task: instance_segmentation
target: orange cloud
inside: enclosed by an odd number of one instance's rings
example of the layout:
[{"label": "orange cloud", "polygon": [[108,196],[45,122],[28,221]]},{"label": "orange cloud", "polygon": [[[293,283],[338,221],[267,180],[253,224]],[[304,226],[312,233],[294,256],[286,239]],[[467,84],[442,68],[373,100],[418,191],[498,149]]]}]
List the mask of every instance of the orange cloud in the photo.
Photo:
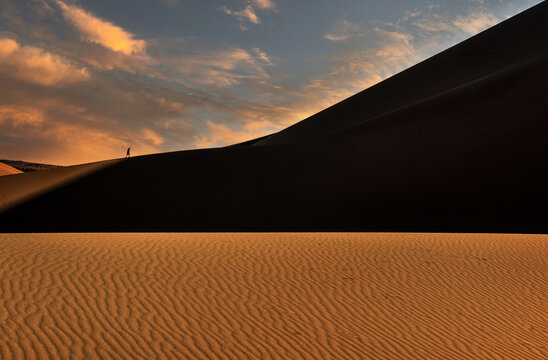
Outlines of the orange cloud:
[{"label": "orange cloud", "polygon": [[275,4],[273,1],[269,0],[253,0],[253,4],[257,7],[261,9],[266,9],[271,10],[275,8]]},{"label": "orange cloud", "polygon": [[252,50],[254,51],[257,56],[258,59],[269,65],[272,65],[272,63],[270,59],[266,53],[258,48],[253,48]]},{"label": "orange cloud", "polygon": [[[465,15],[460,15],[454,18],[446,13],[437,12],[440,6],[437,6],[429,6],[427,12],[423,13],[419,11],[406,14],[401,20],[406,21],[410,20],[413,25],[418,27],[427,37],[444,32],[455,33],[462,31],[471,34],[475,34],[501,21],[496,16],[483,7],[471,10]],[[478,0],[474,2],[480,3]]]},{"label": "orange cloud", "polygon": [[334,26],[332,33],[326,34],[323,37],[327,39],[333,41],[344,41],[349,39],[362,37],[365,36],[364,31],[359,25],[345,20],[342,20]]},{"label": "orange cloud", "polygon": [[111,23],[100,19],[82,9],[72,5],[68,5],[63,2],[58,0],[57,2],[61,9],[64,17],[74,25],[82,34],[85,40],[91,42],[101,45],[113,51],[122,53],[125,55],[144,53],[146,43],[144,40],[134,39],[134,35]]},{"label": "orange cloud", "polygon": [[230,145],[245,141],[272,133],[280,129],[269,121],[263,120],[250,122],[245,124],[239,129],[231,129],[224,124],[216,123],[208,120],[206,124],[209,133],[205,135],[195,135],[195,146],[199,148],[206,148],[210,147]]},{"label": "orange cloud", "polygon": [[[128,146],[132,146],[132,154],[137,155],[161,151],[160,145],[165,141],[157,134],[148,128],[113,132],[111,128],[102,126],[100,117],[95,116],[89,117],[83,110],[58,101],[39,101],[36,106],[16,105],[0,105],[0,137],[4,136],[5,142],[0,141],[0,152],[5,158],[17,159],[65,165],[123,157]],[[11,139],[16,139],[19,145],[16,149],[10,143]],[[70,123],[73,118],[78,120]]]},{"label": "orange cloud", "polygon": [[[229,9],[225,6],[221,7],[220,10],[224,12],[224,13],[228,15],[232,15],[237,17],[241,20],[246,20],[254,24],[260,24],[260,20],[256,14],[255,11],[251,5],[248,5],[243,9],[239,11],[236,11]],[[246,28],[243,29],[247,30]]]},{"label": "orange cloud", "polygon": [[70,63],[67,59],[49,52],[37,47],[29,46],[21,46],[17,41],[8,38],[0,39],[0,72],[2,75],[45,86],[84,81],[91,78],[86,68],[78,68]]},{"label": "orange cloud", "polygon": [[475,34],[485,29],[498,23],[499,19],[492,14],[479,11],[476,12],[472,12],[465,16],[461,16],[457,17],[453,23],[456,27],[466,32],[471,34]]},{"label": "orange cloud", "polygon": [[158,146],[164,144],[165,140],[161,137],[155,132],[147,128],[143,130],[142,134],[142,138],[146,141],[150,141],[153,145]]},{"label": "orange cloud", "polygon": [[14,128],[16,128],[27,125],[34,126],[40,126],[44,121],[44,115],[42,111],[38,109],[31,108],[19,106],[4,106],[0,105],[0,125],[8,125]]},{"label": "orange cloud", "polygon": [[154,144],[150,144],[150,140],[144,139],[136,133],[130,141],[120,134],[115,134],[108,130],[104,129],[95,129],[85,125],[60,123],[55,125],[45,131],[42,135],[54,140],[56,144],[44,160],[61,165],[91,162],[103,159],[110,159],[123,157],[128,146],[132,147],[132,155],[138,155],[159,152],[160,148]]}]

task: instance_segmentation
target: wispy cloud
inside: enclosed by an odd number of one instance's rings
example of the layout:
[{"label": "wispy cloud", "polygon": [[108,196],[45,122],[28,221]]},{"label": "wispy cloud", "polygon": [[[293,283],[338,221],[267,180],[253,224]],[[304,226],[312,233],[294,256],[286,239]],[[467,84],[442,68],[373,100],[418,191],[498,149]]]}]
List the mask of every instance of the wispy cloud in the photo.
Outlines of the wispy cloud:
[{"label": "wispy cloud", "polygon": [[15,40],[8,38],[0,38],[0,74],[6,77],[10,77],[44,86],[48,86],[78,82],[88,80],[90,75],[85,67],[79,67],[73,64],[68,60],[59,55],[53,54],[40,48],[32,46],[22,46]]},{"label": "wispy cloud", "polygon": [[483,11],[470,11],[467,15],[463,16],[459,16],[453,21],[453,25],[462,30],[470,34],[475,34],[492,26],[496,24],[500,21],[496,16],[490,13]]},{"label": "wispy cloud", "polygon": [[344,20],[342,20],[334,24],[330,32],[324,35],[325,39],[329,40],[332,47],[331,56],[327,59],[330,65],[324,73],[307,81],[304,85],[302,91],[305,97],[305,103],[314,104],[314,108],[310,107],[311,112],[322,110],[317,107],[327,107],[370,86],[415,63],[422,58],[421,53],[414,43],[414,37],[403,29],[387,28],[366,26]]},{"label": "wispy cloud", "polygon": [[238,18],[240,22],[240,30],[248,30],[247,26],[243,24],[247,22],[254,24],[260,24],[261,20],[257,14],[257,10],[269,10],[271,11],[276,10],[276,3],[271,0],[251,0],[245,7],[240,10],[233,10],[224,5],[218,9],[228,15],[234,16]]},{"label": "wispy cloud", "polygon": [[351,21],[341,20],[340,22],[336,23],[333,27],[331,32],[324,35],[324,39],[325,38],[332,41],[343,41],[348,40],[353,38],[357,38],[365,36],[364,31],[358,24],[350,22]]},{"label": "wispy cloud", "polygon": [[259,59],[265,63],[269,65],[272,65],[272,63],[269,56],[265,52],[258,48],[254,48],[251,50],[253,50],[257,57]]},{"label": "wispy cloud", "polygon": [[16,29],[20,30],[25,28],[24,22],[20,12],[11,0],[0,0],[0,14],[4,19],[4,21],[12,25]]},{"label": "wispy cloud", "polygon": [[0,106],[0,125],[8,125],[13,128],[17,128],[27,126],[39,126],[44,122],[45,118],[44,114],[41,110],[29,107],[8,105]]},{"label": "wispy cloud", "polygon": [[103,20],[84,10],[76,6],[67,4],[59,0],[56,2],[61,8],[64,18],[75,26],[79,30],[86,41],[92,42],[103,46],[113,51],[128,55],[143,53],[145,51],[146,41],[134,38],[135,36],[122,28],[107,21]]},{"label": "wispy cloud", "polygon": [[219,9],[223,12],[228,15],[232,15],[237,17],[240,21],[246,21],[250,22],[254,24],[260,24],[260,20],[255,11],[252,5],[247,5],[247,6],[240,10],[236,11],[230,9],[225,6],[223,6]]},{"label": "wispy cloud", "polygon": [[460,31],[470,34],[475,34],[487,28],[496,24],[502,20],[492,13],[483,6],[480,6],[470,8],[466,14],[455,16],[446,12],[441,12],[439,6],[429,6],[425,12],[418,11],[409,13],[400,20],[400,25],[407,22],[415,26],[427,36],[431,36],[435,32],[452,33],[457,33]]},{"label": "wispy cloud", "polygon": [[252,2],[257,8],[264,9],[272,10],[276,8],[276,5],[274,1],[270,0],[253,0]]},{"label": "wispy cloud", "polygon": [[438,32],[451,32],[455,31],[455,27],[449,19],[441,14],[435,13],[428,14],[424,14],[420,12],[410,13],[405,19],[409,18],[413,19],[412,24],[420,29],[420,31],[429,33]]},{"label": "wispy cloud", "polygon": [[50,88],[45,92],[33,85],[19,82],[14,79],[4,79],[0,94],[0,152],[3,156],[64,164],[95,161],[121,156],[124,149],[131,145],[137,155],[158,152],[175,143],[187,148],[192,147],[194,131],[191,124],[187,122],[190,109],[214,106],[214,101],[196,96],[191,96],[149,85],[141,87],[128,83],[129,78],[122,82],[97,73],[97,77],[87,82],[77,83],[61,87]]},{"label": "wispy cloud", "polygon": [[213,86],[219,88],[239,84],[244,80],[264,80],[269,78],[268,72],[265,70],[265,66],[271,65],[270,59],[266,53],[257,48],[253,50],[253,53],[240,48],[232,48],[230,49],[212,51],[208,53],[192,56],[183,57],[175,59],[180,73],[186,75],[180,80],[186,84],[203,84]]},{"label": "wispy cloud", "polygon": [[252,121],[247,123],[241,124],[235,128],[231,128],[225,124],[221,123],[216,123],[212,121],[207,121],[206,126],[208,131],[203,134],[195,135],[195,143],[198,148],[205,148],[233,144],[245,141],[265,135],[276,131],[278,127],[270,121],[266,120],[259,120],[257,121]]}]

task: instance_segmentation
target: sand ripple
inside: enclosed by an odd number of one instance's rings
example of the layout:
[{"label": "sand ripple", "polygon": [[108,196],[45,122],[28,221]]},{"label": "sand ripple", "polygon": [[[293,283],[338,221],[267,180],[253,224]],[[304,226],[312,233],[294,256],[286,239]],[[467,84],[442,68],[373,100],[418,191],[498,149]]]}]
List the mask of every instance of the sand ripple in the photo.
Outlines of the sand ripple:
[{"label": "sand ripple", "polygon": [[548,309],[546,291],[548,287],[548,236],[522,235],[355,234],[0,234],[0,359],[423,359],[436,358],[469,359],[548,359]]}]

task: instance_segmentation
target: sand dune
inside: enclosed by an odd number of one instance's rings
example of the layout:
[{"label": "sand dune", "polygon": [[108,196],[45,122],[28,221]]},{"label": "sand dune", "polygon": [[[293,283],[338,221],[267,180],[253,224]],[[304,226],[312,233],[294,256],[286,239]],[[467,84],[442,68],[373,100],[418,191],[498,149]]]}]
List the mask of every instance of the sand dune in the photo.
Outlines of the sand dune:
[{"label": "sand dune", "polygon": [[10,166],[1,162],[0,163],[0,176],[19,174],[23,172]]},{"label": "sand dune", "polygon": [[43,171],[56,168],[61,168],[62,166],[48,164],[40,163],[34,163],[25,161],[17,160],[8,160],[2,159],[0,162],[4,163],[26,173],[26,172]]},{"label": "sand dune", "polygon": [[369,234],[287,234],[52,234],[0,235],[0,358],[6,359],[231,359],[547,359],[548,331],[546,297],[548,262],[548,237],[531,235]]},{"label": "sand dune", "polygon": [[[546,210],[548,206],[548,130],[546,98],[548,91],[548,28],[545,23],[548,16],[548,3],[544,2],[355,96],[277,134],[231,147],[159,154],[128,159],[59,183],[57,179],[64,169],[44,173],[40,179],[27,174],[0,178],[0,202],[12,208],[0,214],[0,231],[9,232],[261,231],[319,231],[548,233]],[[36,184],[54,182],[56,186],[29,195],[20,185],[25,182]]]}]

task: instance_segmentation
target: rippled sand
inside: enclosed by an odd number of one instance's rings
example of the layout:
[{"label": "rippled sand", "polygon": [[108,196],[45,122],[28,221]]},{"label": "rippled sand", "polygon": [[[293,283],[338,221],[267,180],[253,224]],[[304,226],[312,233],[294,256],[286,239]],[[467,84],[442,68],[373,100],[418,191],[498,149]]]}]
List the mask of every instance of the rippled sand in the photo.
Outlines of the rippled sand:
[{"label": "rippled sand", "polygon": [[0,359],[7,359],[163,359],[481,359],[548,359],[547,339],[548,236],[516,235],[410,234],[262,234],[0,234]]}]

